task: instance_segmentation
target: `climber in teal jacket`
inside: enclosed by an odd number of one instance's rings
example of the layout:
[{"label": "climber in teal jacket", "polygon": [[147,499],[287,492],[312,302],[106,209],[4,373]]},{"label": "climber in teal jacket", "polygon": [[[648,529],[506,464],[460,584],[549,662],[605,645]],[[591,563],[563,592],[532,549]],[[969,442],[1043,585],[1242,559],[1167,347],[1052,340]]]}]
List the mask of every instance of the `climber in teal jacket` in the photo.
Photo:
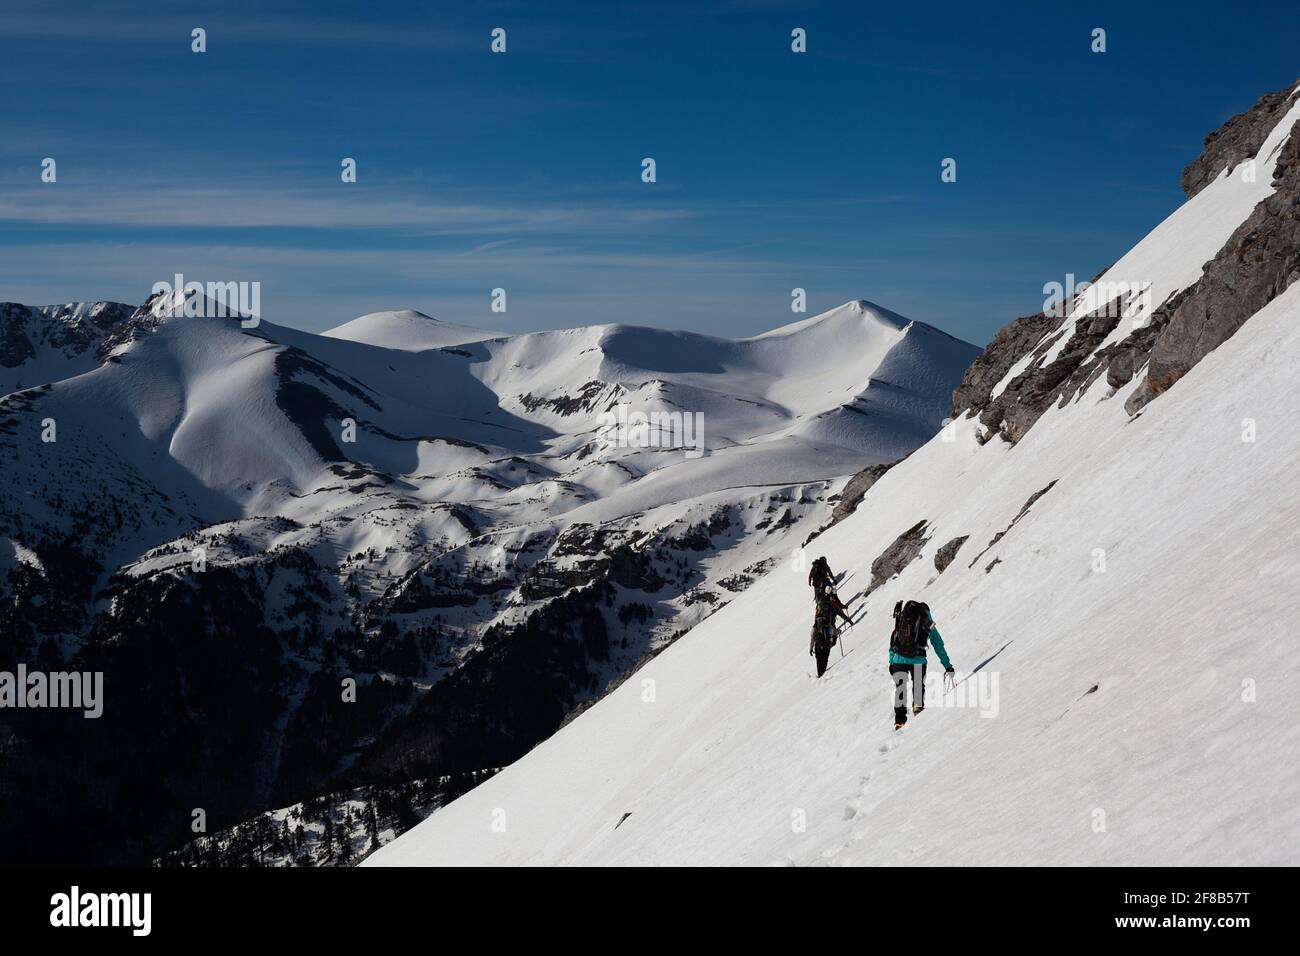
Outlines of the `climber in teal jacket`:
[{"label": "climber in teal jacket", "polygon": [[913,715],[919,714],[924,708],[924,693],[928,646],[932,644],[945,670],[945,677],[955,674],[940,633],[931,616],[928,606],[921,602],[898,602],[894,610],[895,624],[888,657],[889,671],[895,686],[894,703],[895,730],[901,730],[907,720],[907,685],[909,674],[912,680]]}]

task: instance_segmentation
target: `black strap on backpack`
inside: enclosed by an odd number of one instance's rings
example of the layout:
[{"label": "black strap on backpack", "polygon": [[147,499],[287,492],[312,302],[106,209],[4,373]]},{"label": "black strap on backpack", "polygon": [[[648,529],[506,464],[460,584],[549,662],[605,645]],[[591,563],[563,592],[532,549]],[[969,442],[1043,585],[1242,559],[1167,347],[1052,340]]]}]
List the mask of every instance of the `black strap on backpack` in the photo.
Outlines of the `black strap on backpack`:
[{"label": "black strap on backpack", "polygon": [[930,610],[924,602],[910,601],[904,602],[897,602],[894,611],[895,622],[890,644],[891,650],[905,657],[923,657],[927,652],[928,640],[931,624]]}]

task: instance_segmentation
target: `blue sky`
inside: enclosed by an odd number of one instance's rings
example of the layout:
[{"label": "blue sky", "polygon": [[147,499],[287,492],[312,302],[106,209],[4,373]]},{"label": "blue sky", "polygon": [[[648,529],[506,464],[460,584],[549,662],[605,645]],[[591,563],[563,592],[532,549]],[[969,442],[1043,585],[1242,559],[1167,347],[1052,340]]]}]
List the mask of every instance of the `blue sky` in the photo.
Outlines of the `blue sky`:
[{"label": "blue sky", "polygon": [[[675,4],[555,3],[271,3],[79,5],[8,1],[0,11],[0,78],[5,92],[0,160],[0,298],[33,304],[103,298],[139,303],[152,285],[182,271],[187,279],[260,281],[267,320],[319,331],[374,309],[414,307],[443,319],[512,331],[600,322],[638,323],[744,336],[791,321],[790,289],[806,288],[810,313],[862,297],[981,344],[1006,320],[1041,309],[1044,282],[1093,277],[1179,204],[1178,174],[1213,127],[1300,75],[1294,44],[1300,16],[1294,3],[1242,15],[1221,4],[905,4],[733,2]],[[58,160],[58,183],[39,182],[42,158]],[[493,27],[507,29],[507,54],[488,51]],[[807,29],[808,54],[790,52],[792,28]],[[192,28],[207,29],[208,53],[190,52]],[[358,183],[340,182],[342,158],[357,159]],[[1107,29],[1107,53],[1090,52],[1092,28]],[[494,287],[507,289],[508,312],[489,311]],[[658,182],[641,183],[641,159],[656,159]],[[940,182],[943,158],[957,159],[957,183]]]}]

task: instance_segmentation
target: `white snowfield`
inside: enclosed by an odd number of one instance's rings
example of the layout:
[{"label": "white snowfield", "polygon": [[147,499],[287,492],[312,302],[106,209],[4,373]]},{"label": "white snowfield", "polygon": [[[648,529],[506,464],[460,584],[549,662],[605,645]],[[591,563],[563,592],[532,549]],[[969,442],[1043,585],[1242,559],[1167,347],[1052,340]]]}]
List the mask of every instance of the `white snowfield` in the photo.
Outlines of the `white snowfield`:
[{"label": "white snowfield", "polygon": [[324,336],[406,351],[414,351],[455,346],[500,337],[501,333],[445,322],[414,310],[397,310],[369,313],[322,333]]},{"label": "white snowfield", "polygon": [[[649,503],[635,495],[610,510],[637,510],[680,498],[684,488],[666,477],[687,472],[694,492],[842,476],[872,462],[899,458],[935,432],[947,412],[947,391],[976,353],[975,347],[866,302],[854,302],[756,339],[732,340],[658,329],[603,325],[471,341],[470,330],[454,325],[436,348],[418,332],[383,347],[341,337],[344,330],[385,316],[432,326],[435,339],[445,326],[417,313],[375,313],[321,336],[264,323],[249,331],[225,319],[165,315],[151,333],[117,350],[114,362],[57,383],[47,403],[77,402],[79,422],[87,413],[137,423],[140,434],[206,488],[221,492],[252,515],[293,506],[289,496],[333,487],[335,503],[354,501],[300,425],[277,406],[277,391],[287,379],[303,380],[337,408],[322,412],[335,442],[345,412],[364,424],[348,457],[400,478],[431,500],[475,501],[499,498],[501,475],[486,475],[483,468],[522,456],[535,466],[526,485],[548,478],[564,481],[571,508],[631,483],[647,489]],[[633,412],[700,416],[697,434],[663,435],[663,446],[595,445],[602,412],[622,402]],[[594,464],[624,461],[621,477],[591,472]],[[277,364],[296,348],[307,362],[277,373]],[[687,458],[683,437],[698,441],[701,456]]]},{"label": "white snowfield", "polygon": [[[373,313],[321,336],[264,323],[248,331],[230,320],[162,314],[155,329],[116,350],[113,361],[95,368],[93,352],[63,380],[35,378],[25,364],[14,371],[30,385],[55,381],[41,407],[65,411],[70,426],[121,438],[112,449],[146,474],[161,476],[163,490],[202,499],[207,521],[275,513],[305,518],[338,508],[356,512],[368,474],[342,480],[305,427],[286,412],[285,382],[303,382],[315,404],[300,411],[337,445],[347,416],[361,424],[346,458],[400,479],[385,495],[481,505],[493,517],[521,524],[605,500],[600,514],[615,516],[730,487],[781,484],[842,477],[869,463],[899,458],[935,432],[947,411],[946,393],[976,352],[973,346],[864,302],[855,302],[756,339],[726,340],[686,332],[608,325],[499,337],[409,312]],[[699,427],[686,434],[663,433],[657,445],[597,441],[603,412],[622,403],[635,413],[699,417]],[[549,499],[536,509],[503,493],[503,483]],[[687,457],[685,438],[698,445],[699,457]],[[175,475],[159,471],[161,455]]]},{"label": "white snowfield", "polygon": [[[373,855],[367,865],[1266,864],[1300,864],[1300,646],[1293,629],[1300,617],[1300,283],[1295,283],[1133,420],[1122,406],[1143,375],[1113,394],[1103,376],[1072,404],[1049,410],[1017,445],[977,442],[978,421],[963,418],[883,476],[854,515],[813,541],[805,560],[826,554],[847,600],[869,583],[871,563],[898,535],[924,518],[929,522],[920,556],[861,603],[867,614],[845,637],[825,677],[814,680],[808,650],[812,603],[803,561],[787,561],[642,668],[613,693],[507,769]],[[1159,227],[1128,256],[1162,292],[1188,285],[1233,228],[1268,190],[1235,203],[1233,175],[1227,173],[1174,214],[1189,229],[1213,229],[1209,245],[1179,229]],[[946,698],[932,653],[929,707],[895,734],[886,657],[893,603],[909,597],[928,601],[961,678],[977,672]],[[969,535],[942,575],[932,560],[940,546]]]}]

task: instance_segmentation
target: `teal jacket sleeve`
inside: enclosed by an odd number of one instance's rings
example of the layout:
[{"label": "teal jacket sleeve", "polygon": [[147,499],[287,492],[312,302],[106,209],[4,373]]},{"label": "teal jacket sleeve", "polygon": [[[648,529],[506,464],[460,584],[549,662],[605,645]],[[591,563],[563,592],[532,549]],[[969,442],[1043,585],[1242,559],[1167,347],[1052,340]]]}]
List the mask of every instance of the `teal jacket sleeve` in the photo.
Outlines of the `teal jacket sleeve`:
[{"label": "teal jacket sleeve", "polygon": [[944,643],[937,627],[932,622],[930,634],[930,643],[934,648],[941,662],[946,669],[952,666],[948,657]]}]

